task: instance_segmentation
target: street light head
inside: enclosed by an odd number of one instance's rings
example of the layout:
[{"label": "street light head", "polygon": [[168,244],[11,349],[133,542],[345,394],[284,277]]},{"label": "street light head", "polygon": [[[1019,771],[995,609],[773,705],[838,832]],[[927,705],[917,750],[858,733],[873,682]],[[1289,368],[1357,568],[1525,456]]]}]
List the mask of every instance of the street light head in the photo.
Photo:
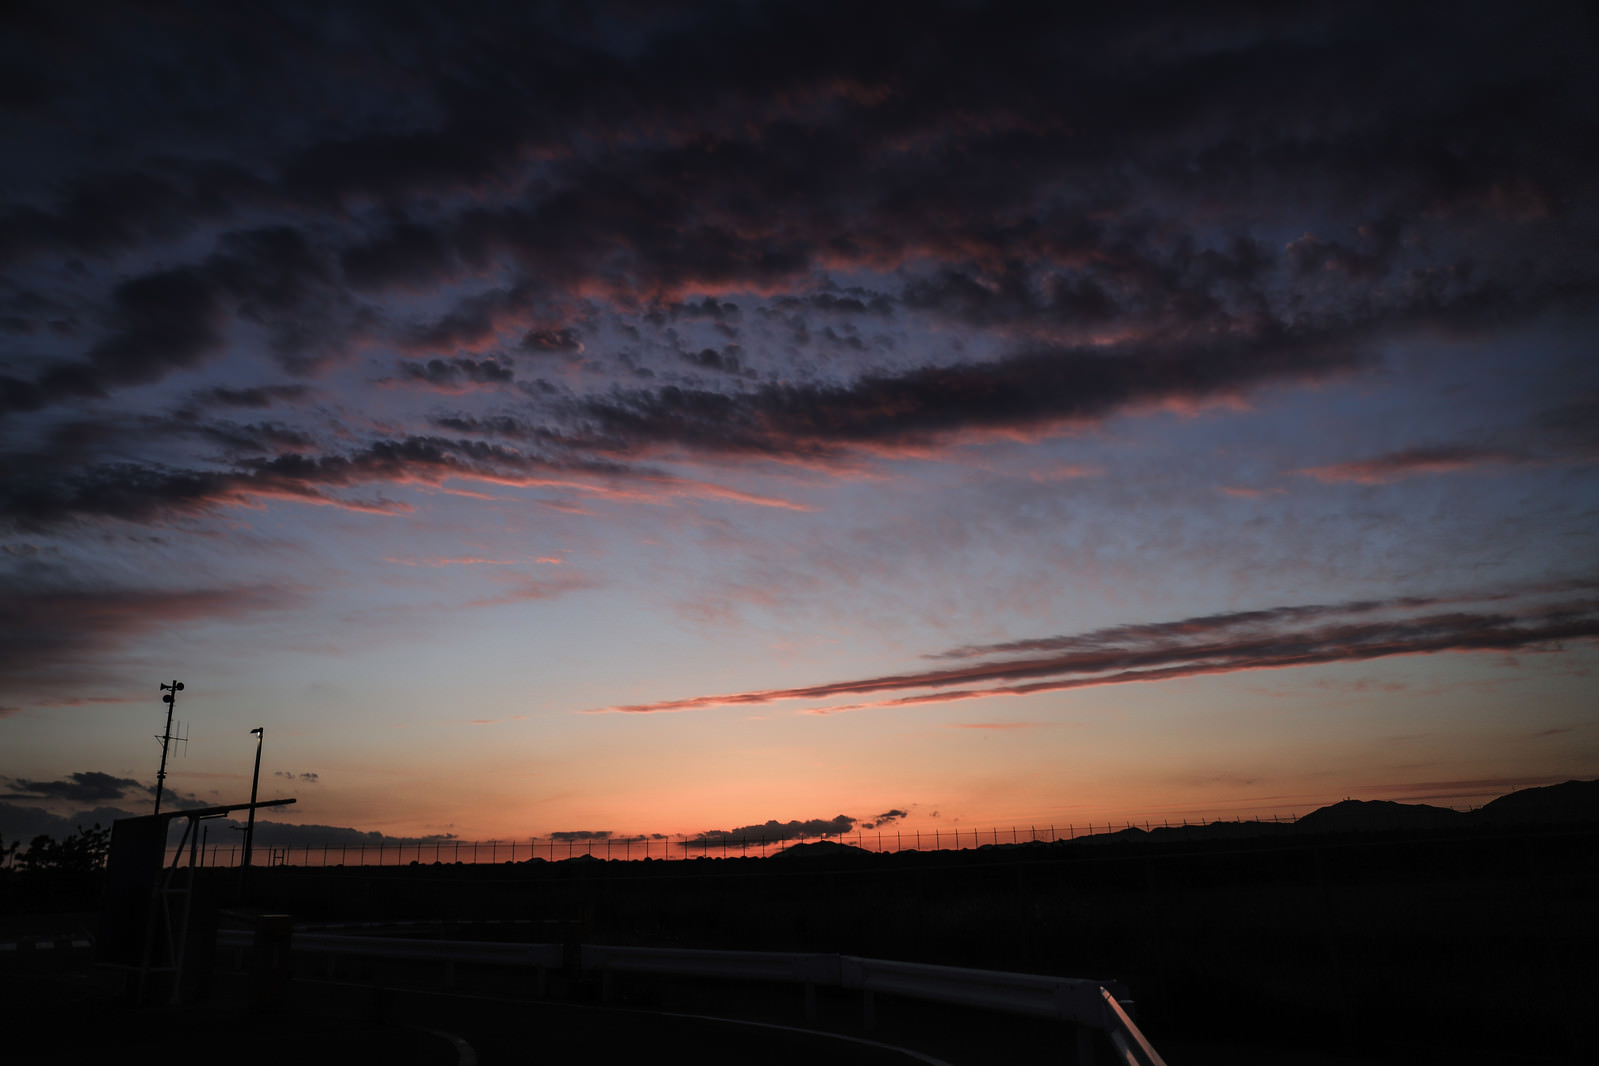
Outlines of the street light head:
[{"label": "street light head", "polygon": [[256,727],[251,730],[250,734],[260,740],[263,736],[263,727]]}]

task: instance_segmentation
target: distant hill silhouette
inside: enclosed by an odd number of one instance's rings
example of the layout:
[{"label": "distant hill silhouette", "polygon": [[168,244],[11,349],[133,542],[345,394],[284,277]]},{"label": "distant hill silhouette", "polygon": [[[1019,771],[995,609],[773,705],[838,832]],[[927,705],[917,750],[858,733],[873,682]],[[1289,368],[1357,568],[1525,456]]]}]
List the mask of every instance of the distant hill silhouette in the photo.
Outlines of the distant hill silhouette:
[{"label": "distant hill silhouette", "polygon": [[1572,780],[1556,785],[1520,790],[1495,799],[1474,813],[1473,817],[1494,825],[1599,823],[1599,780],[1587,781]]},{"label": "distant hill silhouette", "polygon": [[[1179,826],[1157,826],[1148,831],[1136,826],[1077,838],[1080,843],[1104,845],[1127,842],[1211,841],[1353,833],[1454,831],[1486,827],[1523,827],[1599,824],[1599,781],[1570,781],[1557,785],[1525,789],[1510,793],[1468,813],[1425,804],[1347,799],[1316,810],[1292,822],[1227,821]],[[1015,845],[1004,844],[991,847],[1009,848]]]},{"label": "distant hill silhouette", "polygon": [[1472,814],[1424,804],[1407,804],[1391,801],[1358,801],[1349,799],[1316,810],[1297,820],[1294,827],[1298,833],[1314,833],[1369,831],[1399,831],[1462,828],[1473,820]]},{"label": "distant hill silhouette", "polygon": [[831,858],[847,855],[867,856],[873,854],[869,851],[853,845],[827,840],[805,843],[800,843],[792,845],[772,854],[770,858]]}]

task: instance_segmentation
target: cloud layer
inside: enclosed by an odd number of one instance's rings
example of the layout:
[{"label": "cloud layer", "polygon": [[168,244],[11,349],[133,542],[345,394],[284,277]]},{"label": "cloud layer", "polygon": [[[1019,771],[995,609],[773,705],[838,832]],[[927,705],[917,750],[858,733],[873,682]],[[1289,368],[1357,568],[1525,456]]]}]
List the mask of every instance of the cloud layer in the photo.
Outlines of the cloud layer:
[{"label": "cloud layer", "polygon": [[[272,497],[390,509],[384,490],[447,478],[645,477],[663,454],[812,461],[930,448],[972,435],[1052,433],[1151,405],[1209,403],[1370,366],[1382,331],[1499,327],[1547,310],[1591,304],[1599,271],[1585,234],[1595,128],[1578,34],[1547,31],[1548,11],[1486,5],[1444,20],[1365,7],[1282,11],[1240,22],[1175,4],[1128,17],[1036,8],[883,4],[870,16],[828,4],[600,9],[580,26],[530,9],[497,9],[492,27],[345,12],[372,57],[359,73],[340,61],[344,30],[293,4],[237,22],[198,12],[180,34],[131,8],[95,30],[40,9],[9,36],[9,136],[38,144],[0,221],[0,322],[13,338],[0,373],[0,409],[11,421],[0,516],[26,529],[103,516],[145,522]],[[413,390],[469,436],[428,433],[426,409],[381,427],[333,417],[315,383],[367,352],[365,383]],[[70,136],[76,114],[102,106],[109,141],[91,153]],[[82,417],[139,392],[146,414],[134,425]],[[207,69],[219,53],[233,72],[221,94],[176,72]],[[973,337],[964,349],[911,355],[928,331]],[[339,115],[295,106],[298,97],[343,99]],[[274,421],[239,427],[224,411],[273,411]],[[162,449],[162,437],[221,446]],[[286,99],[247,86],[298,85]],[[155,385],[192,383],[185,402]]]},{"label": "cloud layer", "polygon": [[[238,11],[198,5],[16,6],[0,39],[0,140],[9,163],[0,239],[0,728],[33,738],[13,774],[76,789],[58,752],[115,698],[204,666],[237,715],[318,713],[292,763],[335,775],[364,758],[340,729],[347,715],[410,728],[467,705],[480,737],[553,721],[551,760],[572,768],[652,730],[646,712],[791,704],[813,711],[957,701],[1444,652],[1502,652],[1591,642],[1599,434],[1599,122],[1594,15],[1567,3],[1283,4],[1255,11],[1159,1],[1134,7],[946,2],[479,4],[468,11],[285,1]],[[872,811],[888,802],[863,786],[808,808]],[[1023,721],[958,735],[1003,750]],[[586,809],[560,809],[550,824],[598,824]],[[562,780],[561,797],[626,783]],[[742,820],[701,811],[673,829]],[[898,807],[852,825],[893,824]]]}]

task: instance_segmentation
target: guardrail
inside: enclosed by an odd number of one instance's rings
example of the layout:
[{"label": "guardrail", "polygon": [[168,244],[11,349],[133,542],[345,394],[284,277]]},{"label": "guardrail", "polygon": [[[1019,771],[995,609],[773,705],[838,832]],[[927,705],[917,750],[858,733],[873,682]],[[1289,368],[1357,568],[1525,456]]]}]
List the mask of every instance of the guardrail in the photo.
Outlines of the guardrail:
[{"label": "guardrail", "polygon": [[[1092,1045],[1084,1039],[1089,1030],[1104,1033],[1117,1053],[1117,1060],[1130,1066],[1166,1066],[1132,1019],[1133,1002],[1120,982],[1068,978],[902,962],[823,953],[754,952],[599,945],[512,944],[307,933],[294,933],[291,947],[296,953],[441,962],[453,973],[454,965],[492,965],[536,969],[542,994],[546,971],[565,968],[603,975],[620,972],[793,983],[805,986],[808,1015],[816,987],[837,987],[863,993],[868,1026],[873,1022],[873,995],[877,993],[1062,1021],[1078,1026],[1079,1062],[1093,1061]],[[218,947],[244,949],[254,946],[256,934],[245,929],[218,932]]]},{"label": "guardrail", "polygon": [[1092,1025],[1099,1028],[1102,1014],[1101,991],[1107,988],[1130,1005],[1131,999],[1120,983],[942,966],[845,956],[840,958],[842,987]]},{"label": "guardrail", "polygon": [[[294,951],[332,956],[347,955],[467,964],[481,964],[553,969],[564,966],[566,952],[561,945],[450,941],[389,937],[369,937],[295,932],[291,942]],[[219,945],[247,947],[252,945],[251,934],[245,933],[242,943],[230,933],[219,933]]]},{"label": "guardrail", "polygon": [[671,949],[598,945],[581,945],[580,968],[586,971],[651,973],[684,976],[784,982],[824,986],[840,984],[840,956],[822,953],[747,952],[728,950]]}]

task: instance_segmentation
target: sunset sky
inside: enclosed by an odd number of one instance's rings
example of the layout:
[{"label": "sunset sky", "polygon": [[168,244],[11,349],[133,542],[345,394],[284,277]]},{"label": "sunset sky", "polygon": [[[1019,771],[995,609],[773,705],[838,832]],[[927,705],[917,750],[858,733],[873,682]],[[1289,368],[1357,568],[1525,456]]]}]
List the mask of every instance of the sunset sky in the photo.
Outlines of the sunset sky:
[{"label": "sunset sky", "polygon": [[941,828],[1301,812],[1347,797],[1459,805],[1599,772],[1599,26],[1590,5],[773,3],[556,5],[48,3],[9,5],[0,33],[0,831],[6,841],[150,809],[164,713],[158,685],[183,680],[166,793],[180,803],[243,803],[263,726],[262,798],[297,797],[269,819],[404,838],[695,833],[769,823]]}]

